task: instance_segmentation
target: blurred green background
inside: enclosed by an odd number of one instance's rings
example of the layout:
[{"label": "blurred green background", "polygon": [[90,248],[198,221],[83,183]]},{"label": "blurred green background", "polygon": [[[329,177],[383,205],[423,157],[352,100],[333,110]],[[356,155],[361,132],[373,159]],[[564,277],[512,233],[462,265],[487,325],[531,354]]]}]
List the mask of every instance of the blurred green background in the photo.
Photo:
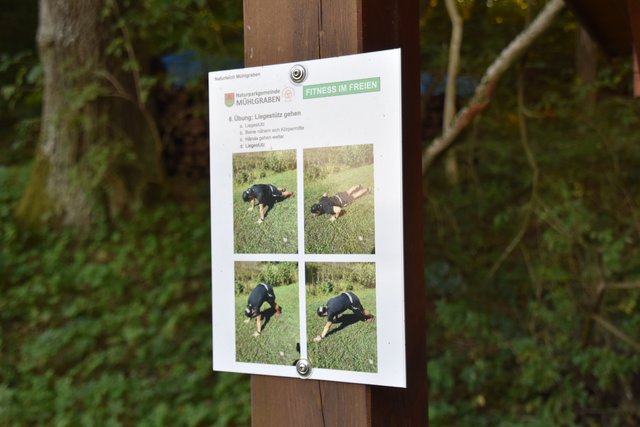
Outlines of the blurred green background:
[{"label": "blurred green background", "polygon": [[[36,51],[37,3],[0,2],[0,251],[0,426],[55,425],[233,426],[249,424],[250,406],[248,376],[211,372],[210,248],[206,71],[242,66],[242,3],[233,0],[127,1],[101,3],[106,79],[112,86],[88,81],[83,90],[66,93],[70,111],[81,110],[110,96],[117,78],[143,119],[139,128],[154,139],[164,175],[137,198],[127,198],[119,176],[136,181],[145,159],[135,140],[125,143],[112,125],[76,173],[92,196],[95,211],[90,224],[61,226],[55,212],[35,211],[36,223],[19,216],[27,194],[39,194],[30,177],[37,176],[43,79],[43,67]],[[446,175],[441,158],[424,177],[425,272],[428,312],[429,415],[432,426],[634,426],[640,423],[640,105],[632,96],[631,56],[612,59],[578,41],[583,30],[572,14],[566,10],[498,84],[490,107],[462,134],[455,149],[458,175]],[[486,68],[544,5],[544,0],[458,0],[464,24],[457,105],[464,106]],[[420,6],[424,145],[440,133],[450,27],[443,0],[422,0]]]}]

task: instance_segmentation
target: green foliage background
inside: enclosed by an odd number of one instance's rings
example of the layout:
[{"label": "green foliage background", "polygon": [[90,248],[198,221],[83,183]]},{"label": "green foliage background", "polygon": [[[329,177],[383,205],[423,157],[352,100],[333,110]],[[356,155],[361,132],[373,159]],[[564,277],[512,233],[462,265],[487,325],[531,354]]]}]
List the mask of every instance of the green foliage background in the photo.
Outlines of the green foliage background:
[{"label": "green foliage background", "polygon": [[[240,153],[235,154],[233,160],[233,177],[236,184],[248,187],[261,181],[272,175],[296,170],[296,150],[278,150],[276,151]],[[273,185],[281,187],[278,183]]]},{"label": "green foliage background", "polygon": [[[304,152],[304,178],[307,183],[315,181],[323,181],[333,174],[359,167],[373,164],[373,145],[368,144],[358,145],[342,146],[326,148],[306,149]],[[334,191],[346,191],[347,187],[343,190]]]},{"label": "green foliage background", "polygon": [[[640,110],[634,101],[602,102],[591,124],[573,116],[580,106],[576,99],[554,102],[558,118],[533,120],[530,124],[530,138],[541,176],[537,188],[532,188],[532,174],[518,140],[516,127],[508,122],[508,109],[500,105],[483,118],[477,139],[458,150],[465,165],[463,184],[453,189],[442,182],[442,176],[433,176],[428,184],[427,218],[425,236],[427,255],[426,274],[429,298],[434,307],[430,311],[430,416],[436,425],[519,425],[525,418],[535,425],[636,425],[640,412],[630,397],[638,393],[640,361],[638,326],[640,322],[638,283],[640,272],[637,223],[638,157],[630,131],[640,125]],[[616,288],[616,284],[631,282],[636,287]]]},{"label": "green foliage background", "polygon": [[[176,203],[168,199],[159,207],[133,220],[99,228],[90,236],[79,238],[73,231],[33,232],[18,228],[14,221],[11,208],[21,193],[28,175],[28,168],[1,166],[0,171],[0,354],[0,425],[246,425],[250,413],[247,404],[248,382],[240,375],[211,372],[209,208],[206,203]],[[200,200],[206,200],[207,189],[200,186]]]},{"label": "green foliage background", "polygon": [[[437,163],[425,179],[425,274],[429,305],[428,353],[430,422],[432,426],[640,426],[640,253],[640,152],[637,148],[640,106],[630,95],[631,64],[628,58],[612,60],[601,57],[596,81],[588,85],[577,80],[574,59],[576,21],[566,12],[548,33],[533,46],[522,65],[527,82],[524,93],[530,159],[518,131],[520,117],[516,100],[516,69],[509,72],[497,87],[491,107],[462,137],[457,149],[461,183],[450,187]],[[0,409],[0,425],[249,425],[249,388],[246,376],[211,372],[209,210],[205,185],[170,183],[161,196],[161,203],[133,218],[100,225],[87,237],[70,230],[25,230],[14,222],[13,211],[25,185],[38,132],[42,77],[32,40],[8,25],[18,21],[34,35],[35,16],[12,4],[0,12],[3,30],[10,30],[0,53]],[[109,49],[111,61],[120,61],[123,70],[139,67],[149,90],[161,81],[146,64],[155,55],[190,49],[211,55],[216,68],[237,64],[242,56],[241,3],[233,0],[124,1]],[[504,45],[523,27],[528,9],[535,15],[545,2],[520,0],[464,1],[458,2],[466,22],[460,74],[476,81]],[[441,0],[421,1],[422,68],[434,77],[434,88],[444,80],[450,25]],[[305,213],[322,192],[341,191],[367,176],[350,175],[370,168],[369,163],[332,166],[328,171],[320,160],[309,164],[305,178]],[[346,216],[332,224],[324,218],[314,218],[313,233],[349,235],[343,228],[376,194],[354,202]],[[376,326],[360,322],[330,336],[311,351],[312,359],[345,357],[328,348],[353,331],[364,335]],[[257,214],[249,217],[238,195],[254,177],[236,178],[234,210],[247,223],[236,229],[247,242],[255,240]],[[277,163],[259,173],[279,184],[295,189],[295,172]],[[296,207],[295,198],[276,205],[260,231],[276,223],[296,232],[284,210]],[[319,305],[342,282],[328,279],[308,295],[308,303]],[[120,31],[125,23],[134,41],[140,64],[127,60]],[[279,235],[278,249],[293,254],[296,248],[280,246],[283,238],[297,245],[297,235]],[[322,329],[315,314],[309,314],[310,338]],[[370,253],[374,236],[358,233],[369,246],[346,249]],[[593,112],[584,107],[592,90],[599,91]],[[337,188],[325,188],[320,177],[335,176]],[[190,84],[203,92],[204,78]],[[365,152],[352,155],[352,161],[366,159]],[[357,290],[362,299],[374,289]],[[272,321],[267,329],[285,324]]]},{"label": "green foliage background", "polygon": [[325,263],[309,262],[305,264],[305,273],[307,294],[315,296],[321,295],[324,296],[350,291],[359,291],[365,289],[375,289],[376,281],[374,263]]},{"label": "green foliage background", "polygon": [[234,275],[235,277],[235,291],[236,295],[248,295],[258,283],[264,282],[269,284],[275,288],[281,286],[290,285],[298,282],[298,270],[297,263],[293,262],[236,262]]},{"label": "green foliage background", "polygon": [[[462,173],[460,186],[449,186],[438,169],[427,179],[425,214],[426,282],[431,303],[429,337],[430,418],[434,425],[458,426],[473,425],[587,425],[634,426],[640,422],[640,411],[634,403],[640,390],[639,302],[638,185],[637,129],[640,124],[640,109],[637,101],[612,93],[627,91],[619,86],[629,77],[625,64],[618,67],[602,67],[598,79],[589,89],[561,73],[544,85],[544,93],[526,87],[527,108],[534,112],[526,120],[533,164],[529,161],[519,133],[513,73],[500,86],[498,97],[457,149]],[[600,100],[592,114],[585,111],[586,93],[593,88],[610,95]],[[536,51],[551,49],[552,35],[542,40]],[[621,283],[634,283],[635,287],[617,287]]]}]

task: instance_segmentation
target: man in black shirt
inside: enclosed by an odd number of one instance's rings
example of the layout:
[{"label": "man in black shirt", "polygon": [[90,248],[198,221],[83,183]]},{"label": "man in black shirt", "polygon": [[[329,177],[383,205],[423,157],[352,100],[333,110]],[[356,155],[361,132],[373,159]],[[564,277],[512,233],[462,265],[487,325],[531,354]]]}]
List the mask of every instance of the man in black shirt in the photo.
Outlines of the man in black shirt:
[{"label": "man in black shirt", "polygon": [[279,188],[271,184],[255,184],[243,192],[242,199],[246,202],[250,202],[249,211],[253,210],[256,200],[258,201],[259,209],[259,218],[256,222],[259,224],[263,222],[266,214],[265,210],[265,206],[267,206],[269,211],[277,201],[279,202],[292,196],[294,193],[286,190],[285,188]]},{"label": "man in black shirt", "polygon": [[271,285],[264,283],[259,283],[254,289],[249,296],[247,306],[245,310],[245,314],[246,318],[245,323],[249,322],[251,318],[256,317],[256,332],[252,335],[256,337],[260,335],[264,323],[262,313],[260,309],[264,302],[268,302],[275,312],[276,317],[279,318],[282,310],[275,300],[275,293]]},{"label": "man in black shirt", "polygon": [[311,206],[311,211],[314,215],[318,216],[326,213],[327,214],[331,215],[330,221],[334,221],[345,213],[345,207],[357,199],[367,194],[370,192],[369,188],[363,188],[359,183],[349,189],[345,192],[339,192],[329,198],[327,192],[323,194],[318,203]]},{"label": "man in black shirt", "polygon": [[345,292],[329,300],[326,305],[322,306],[317,309],[318,316],[323,317],[328,317],[327,323],[326,323],[321,335],[316,336],[313,340],[314,342],[318,342],[327,336],[332,325],[335,321],[338,315],[349,309],[355,314],[368,322],[372,322],[374,317],[370,312],[364,309],[358,297],[352,292]]}]

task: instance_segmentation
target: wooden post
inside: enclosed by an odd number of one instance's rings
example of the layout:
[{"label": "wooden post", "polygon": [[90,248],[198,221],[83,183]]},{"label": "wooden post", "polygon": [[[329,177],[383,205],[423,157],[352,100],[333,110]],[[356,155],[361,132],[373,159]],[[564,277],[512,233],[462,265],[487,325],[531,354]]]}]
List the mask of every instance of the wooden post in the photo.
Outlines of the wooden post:
[{"label": "wooden post", "polygon": [[252,425],[257,426],[427,426],[427,402],[425,292],[423,282],[421,151],[419,135],[419,68],[418,1],[412,0],[244,0],[245,50],[245,66],[254,66],[321,58],[402,47],[403,154],[405,267],[405,325],[407,364],[407,389],[252,375]]},{"label": "wooden post", "polygon": [[635,97],[640,97],[640,3],[636,0],[627,0],[630,27],[631,31],[631,42],[633,53],[633,64],[634,94]]}]

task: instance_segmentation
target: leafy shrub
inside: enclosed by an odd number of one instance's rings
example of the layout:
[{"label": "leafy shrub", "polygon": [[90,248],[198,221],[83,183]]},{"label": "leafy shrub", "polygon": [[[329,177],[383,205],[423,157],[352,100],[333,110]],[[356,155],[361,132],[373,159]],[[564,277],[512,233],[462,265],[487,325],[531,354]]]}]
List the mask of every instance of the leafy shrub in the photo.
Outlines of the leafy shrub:
[{"label": "leafy shrub", "polygon": [[463,180],[454,188],[444,183],[442,174],[435,169],[427,182],[429,199],[425,225],[427,291],[434,308],[429,314],[430,425],[438,426],[495,425],[630,426],[640,424],[640,410],[629,402],[629,390],[635,397],[640,383],[638,279],[640,275],[640,246],[638,242],[638,207],[628,196],[640,192],[637,170],[640,158],[633,135],[640,123],[637,104],[618,98],[609,98],[596,107],[598,112],[586,122],[577,114],[581,101],[546,92],[543,104],[554,111],[555,117],[527,120],[531,150],[540,172],[539,182],[532,186],[533,172],[520,143],[517,127],[505,123],[511,107],[499,104],[484,117],[477,130],[477,140],[458,149]]},{"label": "leafy shrub", "polygon": [[234,283],[235,285],[234,287],[235,291],[235,295],[239,295],[243,294],[247,292],[247,290],[244,283],[238,280],[237,279]]},{"label": "leafy shrub", "polygon": [[360,263],[355,265],[351,273],[350,278],[350,283],[353,288],[375,288],[376,281],[375,272],[375,265],[368,263]]},{"label": "leafy shrub", "polygon": [[258,276],[259,281],[267,283],[275,287],[292,284],[297,282],[297,264],[288,262],[278,262],[276,263],[263,263],[261,270]]},{"label": "leafy shrub", "polygon": [[249,417],[249,386],[246,376],[211,372],[209,215],[206,201],[193,206],[179,206],[169,201],[154,210],[144,212],[136,220],[118,222],[109,229],[98,227],[95,234],[81,240],[71,231],[32,232],[18,228],[13,220],[11,208],[24,188],[28,169],[0,167],[0,280],[3,296],[0,300],[0,342],[3,352],[0,362],[0,425],[165,425],[247,425]]},{"label": "leafy shrub", "polygon": [[357,145],[305,150],[304,168],[305,180],[312,181],[322,179],[345,170],[372,164],[373,162],[373,145],[363,144],[365,145]]},{"label": "leafy shrub", "polygon": [[274,174],[295,170],[297,166],[295,150],[276,151],[235,154],[233,161],[233,174],[235,182],[241,184],[256,184],[261,179]]},{"label": "leafy shrub", "polygon": [[333,283],[329,281],[325,281],[319,284],[319,289],[322,294],[328,295],[334,293],[335,288],[334,287]]}]

